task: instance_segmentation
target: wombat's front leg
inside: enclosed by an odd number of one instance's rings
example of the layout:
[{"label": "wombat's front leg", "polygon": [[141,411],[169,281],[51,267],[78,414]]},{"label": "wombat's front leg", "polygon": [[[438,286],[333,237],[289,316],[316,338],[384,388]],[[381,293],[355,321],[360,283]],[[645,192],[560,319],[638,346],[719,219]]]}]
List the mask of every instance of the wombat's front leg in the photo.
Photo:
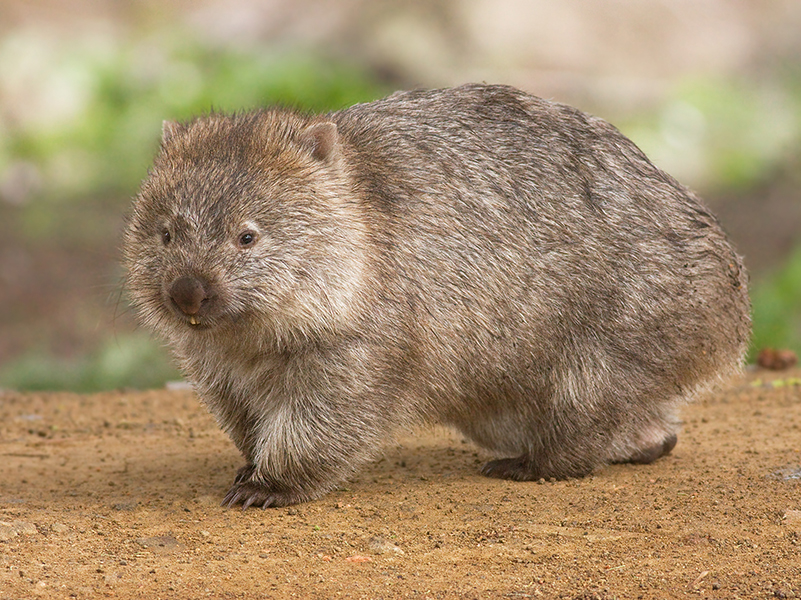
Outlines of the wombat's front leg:
[{"label": "wombat's front leg", "polygon": [[265,508],[286,506],[317,499],[345,481],[357,467],[374,457],[390,429],[386,418],[367,408],[366,400],[355,395],[338,394],[334,400],[322,401],[320,391],[312,390],[302,397],[310,400],[288,399],[270,406],[260,417],[247,419],[253,424],[238,445],[247,462],[237,473],[232,486],[221,503],[228,508],[241,504],[244,509],[253,506]]}]

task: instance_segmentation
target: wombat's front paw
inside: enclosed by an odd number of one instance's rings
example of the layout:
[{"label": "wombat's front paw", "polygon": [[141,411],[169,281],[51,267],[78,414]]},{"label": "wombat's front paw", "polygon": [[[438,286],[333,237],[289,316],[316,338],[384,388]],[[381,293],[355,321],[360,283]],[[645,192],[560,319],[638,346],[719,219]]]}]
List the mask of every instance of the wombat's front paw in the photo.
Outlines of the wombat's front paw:
[{"label": "wombat's front paw", "polygon": [[280,494],[276,494],[268,487],[252,481],[243,481],[241,470],[234,484],[223,499],[221,505],[230,508],[241,503],[243,511],[251,506],[266,508],[273,506],[282,506],[289,503],[280,503]]},{"label": "wombat's front paw", "polygon": [[241,503],[243,511],[251,506],[264,508],[285,506],[305,501],[309,498],[285,489],[281,490],[282,486],[275,486],[265,483],[261,483],[252,479],[256,467],[252,464],[248,463],[237,472],[234,483],[222,501],[221,505],[230,508]]}]

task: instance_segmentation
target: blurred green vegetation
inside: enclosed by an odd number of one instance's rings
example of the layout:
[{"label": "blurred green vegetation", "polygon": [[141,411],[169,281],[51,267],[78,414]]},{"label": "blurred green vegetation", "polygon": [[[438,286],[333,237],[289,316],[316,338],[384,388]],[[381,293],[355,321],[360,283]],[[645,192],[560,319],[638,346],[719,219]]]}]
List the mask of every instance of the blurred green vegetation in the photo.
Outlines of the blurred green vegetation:
[{"label": "blurred green vegetation", "polygon": [[788,70],[762,82],[724,79],[688,79],[674,89],[662,106],[653,113],[629,115],[621,118],[621,129],[636,142],[655,163],[692,187],[713,193],[726,189],[742,190],[761,184],[792,151],[801,147],[801,72]]},{"label": "blurred green vegetation", "polygon": [[66,359],[39,352],[29,352],[0,369],[0,387],[21,390],[64,390],[86,392],[123,388],[146,389],[163,387],[166,382],[180,380],[181,376],[174,367],[164,348],[153,338],[142,332],[111,337],[92,353],[72,359]]},{"label": "blurred green vegetation", "polygon": [[801,246],[796,248],[788,261],[782,268],[771,274],[752,290],[753,318],[754,333],[752,343],[751,359],[756,351],[765,347],[780,348],[789,348],[801,355]]},{"label": "blurred green vegetation", "polygon": [[[72,202],[88,196],[132,194],[156,151],[163,119],[179,120],[210,111],[234,111],[272,103],[316,111],[329,110],[376,98],[386,91],[358,67],[315,56],[212,47],[177,34],[117,44],[84,42],[63,49],[53,47],[33,95],[58,94],[69,107],[60,109],[62,115],[33,118],[5,132],[0,141],[0,172],[10,160],[29,161],[37,166],[44,179],[39,201]],[[41,40],[12,41],[3,45],[21,48],[15,52],[0,46],[0,69]]]},{"label": "blurred green vegetation", "polygon": [[[232,111],[279,103],[307,110],[326,111],[379,97],[391,91],[364,68],[305,53],[211,46],[175,31],[131,39],[85,38],[65,44],[24,32],[0,40],[0,95],[15,100],[21,113],[0,121],[0,177],[21,165],[32,170],[34,184],[12,201],[18,205],[17,234],[33,243],[50,234],[104,242],[114,241],[87,213],[124,213],[157,148],[163,119],[182,119],[212,110]],[[615,120],[660,166],[694,187],[705,190],[746,189],[763,181],[793,148],[801,149],[801,74],[790,72],[766,82],[691,80],[678,87],[658,111]],[[29,352],[0,368],[0,387],[89,391],[122,387],[154,387],[178,376],[159,344],[143,333],[119,333],[88,355],[74,360],[57,359],[44,350]],[[790,347],[801,354],[801,247],[786,265],[754,285],[754,347]]]}]

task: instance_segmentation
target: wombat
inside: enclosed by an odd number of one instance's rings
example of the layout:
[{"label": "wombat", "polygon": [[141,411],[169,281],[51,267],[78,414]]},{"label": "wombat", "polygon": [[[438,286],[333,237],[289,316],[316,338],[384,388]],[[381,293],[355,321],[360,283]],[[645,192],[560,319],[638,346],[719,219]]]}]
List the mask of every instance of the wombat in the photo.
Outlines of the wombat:
[{"label": "wombat", "polygon": [[582,477],[611,462],[648,463],[671,451],[677,440],[677,407],[740,368],[750,333],[746,271],[715,218],[694,194],[652,164],[633,143],[605,121],[506,86],[467,85],[451,89],[396,93],[384,99],[317,116],[279,108],[229,115],[213,113],[182,124],[165,122],[161,150],[136,199],[123,238],[126,284],[141,321],[166,339],[187,378],[247,460],[222,504],[282,506],[318,498],[345,480],[400,429],[431,421],[451,426],[499,457],[483,466],[484,475],[517,480]]}]

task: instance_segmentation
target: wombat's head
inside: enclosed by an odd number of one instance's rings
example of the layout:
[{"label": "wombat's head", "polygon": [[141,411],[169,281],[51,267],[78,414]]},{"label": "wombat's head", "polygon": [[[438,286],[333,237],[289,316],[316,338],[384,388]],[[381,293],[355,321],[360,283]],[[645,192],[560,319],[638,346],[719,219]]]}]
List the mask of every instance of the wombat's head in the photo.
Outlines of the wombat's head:
[{"label": "wombat's head", "polygon": [[197,336],[219,335],[220,330],[236,329],[235,336],[256,336],[260,344],[287,343],[339,329],[354,309],[363,269],[363,223],[346,177],[336,126],[329,122],[313,121],[286,111],[265,111],[232,116],[212,115],[185,124],[165,123],[161,151],[138,194],[124,234],[123,250],[129,296],[142,321],[174,343]]}]

